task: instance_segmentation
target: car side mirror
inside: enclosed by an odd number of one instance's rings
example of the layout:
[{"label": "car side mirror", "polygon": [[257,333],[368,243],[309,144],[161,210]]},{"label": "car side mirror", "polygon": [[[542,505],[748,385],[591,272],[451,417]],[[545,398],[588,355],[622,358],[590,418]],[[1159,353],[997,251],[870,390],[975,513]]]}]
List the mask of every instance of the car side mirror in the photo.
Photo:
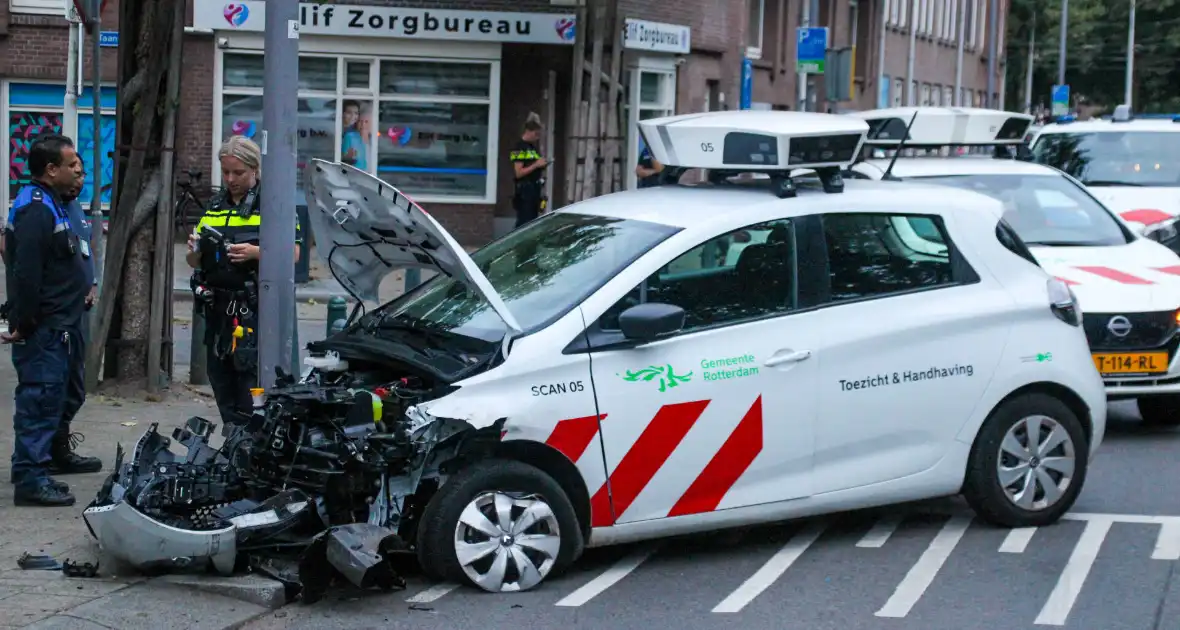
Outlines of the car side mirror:
[{"label": "car side mirror", "polygon": [[618,320],[620,329],[625,337],[629,340],[645,342],[654,340],[660,337],[680,331],[685,325],[685,311],[679,306],[661,303],[642,303],[629,308],[621,313]]}]

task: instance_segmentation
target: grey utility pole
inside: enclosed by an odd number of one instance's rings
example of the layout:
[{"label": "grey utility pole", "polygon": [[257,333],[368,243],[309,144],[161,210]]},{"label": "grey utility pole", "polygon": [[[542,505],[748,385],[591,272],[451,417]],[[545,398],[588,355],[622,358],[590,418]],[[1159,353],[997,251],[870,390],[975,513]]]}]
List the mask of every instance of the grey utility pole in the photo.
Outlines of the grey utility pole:
[{"label": "grey utility pole", "polygon": [[265,5],[264,72],[261,205],[265,217],[261,225],[260,246],[263,253],[260,260],[258,348],[259,387],[268,389],[274,385],[276,367],[291,368],[295,321],[294,244],[296,237],[296,211],[294,193],[296,186],[296,159],[299,3],[288,0],[268,0]]},{"label": "grey utility pole", "polygon": [[1065,85],[1065,79],[1068,18],[1068,0],[1061,0],[1060,37],[1058,59],[1058,85]]},{"label": "grey utility pole", "polygon": [[1129,28],[1127,50],[1124,105],[1132,106],[1132,96],[1134,69],[1135,43],[1135,30],[1136,4],[1135,0],[1130,0],[1130,5]]},{"label": "grey utility pole", "polygon": [[[878,95],[877,100],[880,101],[880,95],[886,93],[892,87],[886,85],[886,68],[885,64],[886,44],[886,40],[888,33],[889,10],[888,3],[883,1],[876,2],[881,14],[877,56],[878,72]],[[878,102],[878,107],[883,108],[887,108],[891,106],[892,98],[883,103]]]},{"label": "grey utility pole", "polygon": [[986,102],[990,108],[995,109],[1002,108],[1002,104],[997,104],[995,85],[997,57],[999,51],[998,46],[998,28],[997,30],[999,0],[989,0],[988,36],[989,42],[987,88]]}]

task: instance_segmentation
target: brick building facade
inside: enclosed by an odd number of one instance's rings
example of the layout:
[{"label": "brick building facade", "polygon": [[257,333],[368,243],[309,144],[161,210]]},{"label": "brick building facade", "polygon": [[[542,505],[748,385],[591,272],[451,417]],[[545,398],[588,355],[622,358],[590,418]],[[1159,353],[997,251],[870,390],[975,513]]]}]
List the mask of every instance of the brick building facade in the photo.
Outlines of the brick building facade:
[{"label": "brick building facade", "polygon": [[[359,164],[403,188],[427,205],[465,245],[480,245],[511,223],[512,175],[507,155],[530,111],[552,118],[553,146],[542,148],[560,159],[565,153],[573,46],[559,19],[575,13],[574,0],[339,0],[333,5],[307,4],[307,11],[337,7],[331,26],[305,24],[301,34],[299,161],[312,157],[339,159],[359,148]],[[639,117],[739,107],[743,56],[754,57],[751,101],[758,108],[799,109],[794,53],[802,5],[800,0],[684,0],[658,3],[617,0],[623,16],[673,30],[687,27],[689,43],[683,51],[627,49],[624,80],[631,123]],[[813,77],[808,109],[861,109],[905,104],[909,23],[919,23],[913,73],[916,104],[953,104],[958,13],[967,13],[962,76],[963,104],[976,104],[987,82],[986,0],[819,0],[818,25],[830,27],[830,48],[856,45],[852,99],[828,103],[822,77]],[[261,126],[262,1],[188,0],[178,148],[181,170],[196,170],[215,183],[219,178],[214,156],[218,143],[232,133],[254,134]],[[6,206],[21,169],[20,143],[39,125],[52,125],[60,116],[68,33],[58,0],[0,0],[0,83],[8,132],[2,158],[9,162],[9,185],[1,193]],[[471,37],[426,34],[426,12],[468,20]],[[114,81],[116,48],[103,48],[103,79]],[[117,1],[111,0],[103,16],[105,31],[116,31]],[[883,10],[887,19],[884,69],[877,63]],[[103,91],[104,122],[113,125],[114,94]],[[633,168],[637,141],[629,130],[627,169]],[[532,20],[532,31],[521,37],[516,20]],[[510,34],[499,38],[494,31],[503,18]],[[999,91],[1004,64],[1001,53],[995,84]],[[84,94],[79,113],[89,115],[89,96]],[[564,184],[560,169],[554,169],[556,191]],[[87,78],[90,45],[83,46]],[[1006,15],[1008,0],[1001,0],[999,15]],[[998,50],[1004,50],[1002,17]],[[344,24],[360,19],[356,32]],[[550,70],[557,88],[549,94]],[[877,72],[887,76],[883,91]],[[480,34],[481,19],[491,26]]]}]

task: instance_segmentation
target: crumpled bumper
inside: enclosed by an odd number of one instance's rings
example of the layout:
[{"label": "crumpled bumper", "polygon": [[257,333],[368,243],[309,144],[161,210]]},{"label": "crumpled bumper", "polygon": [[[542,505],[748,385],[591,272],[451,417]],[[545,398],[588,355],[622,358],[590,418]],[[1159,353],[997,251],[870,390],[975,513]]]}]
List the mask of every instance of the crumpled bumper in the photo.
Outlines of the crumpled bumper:
[{"label": "crumpled bumper", "polygon": [[197,531],[176,528],[157,521],[140,512],[126,502],[121,501],[116,504],[89,508],[84,511],[83,517],[104,551],[140,570],[160,568],[182,568],[208,560],[220,574],[232,575],[237,554],[236,525],[209,531]]}]

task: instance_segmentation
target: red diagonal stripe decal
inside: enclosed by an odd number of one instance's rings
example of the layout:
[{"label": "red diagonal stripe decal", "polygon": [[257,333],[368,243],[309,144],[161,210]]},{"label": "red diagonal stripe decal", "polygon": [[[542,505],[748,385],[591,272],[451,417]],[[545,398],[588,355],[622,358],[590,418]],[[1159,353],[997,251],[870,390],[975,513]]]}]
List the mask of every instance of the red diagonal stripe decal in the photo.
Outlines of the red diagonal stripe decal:
[{"label": "red diagonal stripe decal", "polygon": [[576,463],[583,454],[599,430],[598,421],[606,417],[606,413],[601,415],[567,419],[559,421],[545,443],[563,454],[572,462]]},{"label": "red diagonal stripe decal", "polygon": [[752,463],[763,448],[763,432],[761,395],[759,396],[737,426],[698,477],[668,513],[669,517],[687,515],[713,511],[736,482]]},{"label": "red diagonal stripe decal", "polygon": [[1080,284],[1076,282],[1059,276],[1057,276],[1054,278],[1068,285],[1072,286]]},{"label": "red diagonal stripe decal", "polygon": [[1157,270],[1166,273],[1176,275],[1180,275],[1180,265],[1176,266],[1172,266],[1157,268]]},{"label": "red diagonal stripe decal", "polygon": [[1140,223],[1146,225],[1151,225],[1172,219],[1172,215],[1157,209],[1137,209],[1119,213],[1124,220]]},{"label": "red diagonal stripe decal", "polygon": [[1142,285],[1155,284],[1150,281],[1139,277],[1106,267],[1100,266],[1079,266],[1077,268],[1102,277],[1124,284]]},{"label": "red diagonal stripe decal", "polygon": [[617,517],[611,515],[622,515],[668,459],[709,404],[709,400],[663,405],[608,478],[591,499],[592,517],[592,527],[612,526]]}]

